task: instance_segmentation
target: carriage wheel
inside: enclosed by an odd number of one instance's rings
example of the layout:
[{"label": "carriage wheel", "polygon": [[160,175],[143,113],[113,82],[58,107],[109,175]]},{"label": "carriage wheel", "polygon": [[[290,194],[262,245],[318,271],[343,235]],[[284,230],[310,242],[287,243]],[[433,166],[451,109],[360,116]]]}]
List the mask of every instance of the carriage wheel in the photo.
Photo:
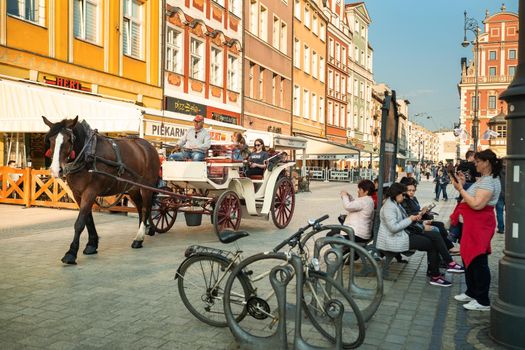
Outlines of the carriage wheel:
[{"label": "carriage wheel", "polygon": [[[155,194],[153,198],[152,206],[150,214],[150,221],[152,225],[157,233],[164,233],[170,230],[174,224],[176,219],[177,213],[175,198],[170,197],[166,197]],[[164,187],[163,190],[167,190],[171,191],[170,187]]]},{"label": "carriage wheel", "polygon": [[240,225],[241,217],[241,206],[240,201],[238,196],[235,192],[231,191],[225,191],[220,195],[215,203],[213,214],[213,221],[215,232],[219,234],[226,229],[238,230]]},{"label": "carriage wheel", "polygon": [[294,187],[290,179],[286,177],[281,177],[277,182],[274,189],[273,199],[271,211],[271,215],[275,226],[281,229],[286,227],[290,222],[293,215],[295,204],[295,196]]}]

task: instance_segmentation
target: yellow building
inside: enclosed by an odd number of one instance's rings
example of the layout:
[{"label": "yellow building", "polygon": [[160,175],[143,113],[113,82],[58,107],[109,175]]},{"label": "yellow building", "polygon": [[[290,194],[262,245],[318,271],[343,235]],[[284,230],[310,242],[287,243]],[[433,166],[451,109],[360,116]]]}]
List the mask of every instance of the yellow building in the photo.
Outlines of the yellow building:
[{"label": "yellow building", "polygon": [[161,21],[165,17],[159,1],[121,0],[71,0],[67,1],[43,0],[1,0],[0,5],[0,164],[6,164],[8,159],[15,159],[20,166],[25,166],[30,158],[36,167],[43,165],[43,136],[47,129],[41,118],[42,114],[52,121],[79,116],[100,132],[142,134],[144,108],[162,109],[161,58]]},{"label": "yellow building", "polygon": [[294,0],[294,26],[293,31],[294,35],[293,48],[293,130],[294,134],[302,134],[319,137],[325,137],[325,108],[326,100],[325,83],[326,61],[326,31],[328,19],[322,10],[323,5],[321,0]]}]

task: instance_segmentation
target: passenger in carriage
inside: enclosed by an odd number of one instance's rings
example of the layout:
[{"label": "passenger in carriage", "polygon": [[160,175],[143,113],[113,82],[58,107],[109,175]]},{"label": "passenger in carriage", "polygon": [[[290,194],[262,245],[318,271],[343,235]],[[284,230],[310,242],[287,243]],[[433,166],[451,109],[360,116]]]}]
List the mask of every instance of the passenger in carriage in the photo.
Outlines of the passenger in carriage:
[{"label": "passenger in carriage", "polygon": [[204,117],[198,114],[194,119],[194,127],[190,128],[184,136],[178,142],[174,152],[169,156],[169,160],[179,161],[184,160],[203,161],[211,144],[210,134],[204,127]]},{"label": "passenger in carriage", "polygon": [[267,166],[266,161],[269,157],[268,153],[265,149],[263,140],[259,138],[254,141],[254,148],[253,152],[249,154],[247,168],[245,172],[246,176],[251,177],[249,176],[256,175],[263,175],[265,170]]},{"label": "passenger in carriage", "polygon": [[248,157],[250,152],[245,139],[240,132],[236,132],[232,135],[232,139],[233,145],[232,157],[234,161],[241,161]]}]

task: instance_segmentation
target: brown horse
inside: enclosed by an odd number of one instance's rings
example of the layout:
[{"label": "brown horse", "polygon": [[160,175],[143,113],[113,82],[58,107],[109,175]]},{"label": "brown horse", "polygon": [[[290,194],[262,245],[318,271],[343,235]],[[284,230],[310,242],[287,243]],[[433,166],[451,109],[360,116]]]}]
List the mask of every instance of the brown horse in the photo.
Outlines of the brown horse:
[{"label": "brown horse", "polygon": [[74,119],[65,119],[57,123],[50,122],[47,118],[43,117],[44,123],[50,127],[50,131],[46,135],[46,141],[47,155],[53,159],[50,168],[52,176],[57,177],[65,176],[80,210],[74,226],[74,238],[69,249],[61,260],[66,264],[76,264],[80,236],[86,225],[89,236],[88,241],[83,253],[88,255],[97,253],[99,237],[96,231],[92,213],[92,207],[97,196],[104,196],[115,195],[125,192],[129,194],[136,207],[139,214],[139,229],[131,248],[141,248],[151,210],[152,196],[152,191],[132,185],[128,182],[118,181],[116,177],[152,187],[156,186],[158,180],[160,164],[156,149],[146,140],[139,138],[125,138],[113,139],[102,136],[92,130],[85,121],[78,123],[78,116]]}]

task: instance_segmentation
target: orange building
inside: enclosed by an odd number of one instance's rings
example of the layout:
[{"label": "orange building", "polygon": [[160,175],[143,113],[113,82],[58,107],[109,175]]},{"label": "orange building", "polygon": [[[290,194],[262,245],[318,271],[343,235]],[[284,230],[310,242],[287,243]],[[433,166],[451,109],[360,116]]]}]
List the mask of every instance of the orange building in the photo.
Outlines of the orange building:
[{"label": "orange building", "polygon": [[42,121],[42,114],[54,121],[78,116],[103,132],[116,134],[120,133],[143,134],[144,108],[160,109],[162,105],[162,89],[160,69],[161,11],[159,1],[120,0],[59,1],[43,0],[28,1],[8,0],[0,2],[0,131],[4,136],[0,141],[0,163],[5,164],[8,157],[23,166],[31,159],[35,167],[43,166],[43,135],[48,129]]},{"label": "orange building", "polygon": [[[476,79],[476,69],[478,74],[477,80],[478,88],[478,115],[479,121],[478,144],[481,149],[497,146],[499,155],[503,156],[506,152],[506,122],[490,123],[491,119],[507,109],[506,103],[499,100],[499,95],[508,87],[514,76],[518,62],[518,14],[507,12],[504,4],[500,12],[490,15],[488,11],[483,22],[483,30],[479,35],[479,48],[473,47],[473,54],[478,56],[476,60],[462,59],[462,67],[461,80],[458,85],[460,97],[460,118],[461,126],[468,134],[467,139],[460,139],[460,152],[462,157],[467,150],[473,146],[472,133],[471,133],[476,101],[475,95]],[[495,125],[493,130],[499,133],[498,137],[493,138],[486,137],[487,132],[491,125]],[[477,68],[473,62],[479,62]]]}]

